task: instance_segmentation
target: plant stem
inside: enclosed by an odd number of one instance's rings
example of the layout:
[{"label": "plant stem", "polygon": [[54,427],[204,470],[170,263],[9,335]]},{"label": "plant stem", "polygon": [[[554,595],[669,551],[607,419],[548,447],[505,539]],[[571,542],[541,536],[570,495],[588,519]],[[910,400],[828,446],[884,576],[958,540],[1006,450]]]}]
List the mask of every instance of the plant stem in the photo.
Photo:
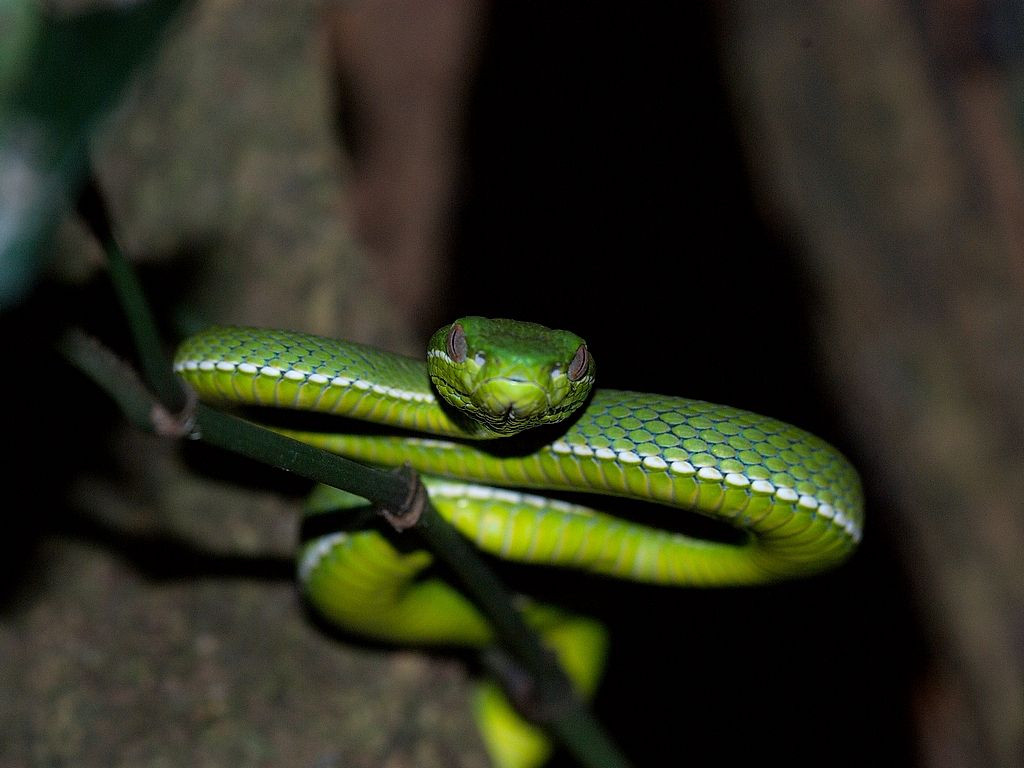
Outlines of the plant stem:
[{"label": "plant stem", "polygon": [[[511,595],[467,540],[434,509],[416,475],[408,470],[387,471],[368,467],[305,444],[203,404],[194,404],[194,419],[189,423],[188,398],[165,358],[159,334],[142,287],[112,233],[106,207],[95,181],[89,180],[78,206],[107,253],[114,287],[125,310],[148,384],[156,396],[144,387],[132,370],[105,348],[81,334],[68,334],[61,346],[66,357],[121,404],[126,417],[142,429],[189,436],[318,482],[348,491],[372,501],[398,527],[411,506],[422,500],[413,528],[433,553],[452,569],[476,605],[490,621],[500,643],[534,678],[542,712],[552,713],[543,724],[586,768],[626,768],[627,763],[575,691],[553,654],[547,650],[513,604]],[[174,421],[172,415],[185,413],[186,419]],[[167,428],[167,422],[180,428],[177,432]]]}]

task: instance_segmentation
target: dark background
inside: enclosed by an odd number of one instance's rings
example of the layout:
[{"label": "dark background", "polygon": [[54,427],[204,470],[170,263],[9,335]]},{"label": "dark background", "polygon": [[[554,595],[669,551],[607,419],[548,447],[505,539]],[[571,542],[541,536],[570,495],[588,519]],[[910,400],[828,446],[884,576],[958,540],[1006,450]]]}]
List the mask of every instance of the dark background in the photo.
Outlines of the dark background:
[{"label": "dark background", "polygon": [[[1024,753],[1020,571],[1024,352],[1024,185],[1020,159],[1020,20],[1009,3],[778,4],[588,5],[471,2],[258,5],[225,1],[195,4],[171,25],[156,52],[88,132],[87,149],[119,239],[138,267],[169,343],[209,320],[300,328],[416,354],[436,326],[465,313],[524,318],[581,333],[596,356],[601,385],[706,399],[768,414],[815,432],[839,447],[863,473],[867,519],[864,543],[844,567],[811,579],[754,589],[686,590],[634,585],[514,567],[502,572],[515,587],[602,617],[613,631],[609,669],[594,706],[610,733],[637,765],[1018,766]],[[67,204],[53,203],[54,237],[41,245],[34,280],[0,317],[7,358],[8,428],[16,440],[9,485],[34,490],[29,513],[12,512],[2,554],[6,588],[0,599],[0,765],[165,765],[169,755],[191,765],[480,766],[481,752],[467,718],[465,658],[374,646],[309,623],[295,595],[291,570],[304,483],[194,445],[182,446],[128,429],[114,405],[52,351],[66,327],[83,327],[130,360],[130,343],[97,247]],[[61,44],[49,75],[68,85],[95,60]],[[23,147],[0,132],[0,161]],[[81,168],[69,168],[68,200],[80,190]],[[58,94],[42,73],[32,92]]]},{"label": "dark background", "polygon": [[[840,407],[820,373],[814,311],[822,300],[787,238],[757,208],[719,56],[717,20],[707,7],[539,8],[505,4],[496,9],[471,100],[468,175],[455,241],[449,312],[525,317],[574,330],[591,341],[602,385],[707,399],[773,415],[824,436],[859,460],[835,413]],[[576,600],[605,617],[613,630],[611,665],[596,705],[615,736],[639,765],[732,765],[780,761],[788,765],[913,765],[910,697],[926,651],[891,544],[873,521],[888,514],[868,479],[868,529],[862,549],[842,570],[802,582],[754,589],[676,590],[572,580]]]}]

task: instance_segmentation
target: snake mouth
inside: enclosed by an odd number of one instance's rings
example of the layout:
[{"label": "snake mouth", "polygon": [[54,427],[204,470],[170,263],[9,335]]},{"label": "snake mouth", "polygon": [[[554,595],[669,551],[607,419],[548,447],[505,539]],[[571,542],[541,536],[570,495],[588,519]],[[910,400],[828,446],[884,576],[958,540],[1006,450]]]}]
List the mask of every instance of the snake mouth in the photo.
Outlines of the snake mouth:
[{"label": "snake mouth", "polygon": [[499,410],[489,409],[483,410],[477,413],[477,417],[489,424],[493,428],[501,428],[503,432],[507,428],[514,429],[528,426],[530,422],[529,415],[521,412],[513,406],[509,406]]},{"label": "snake mouth", "polygon": [[510,406],[505,412],[501,422],[507,426],[514,426],[517,422],[526,421],[525,417],[516,410],[516,408]]},{"label": "snake mouth", "polygon": [[550,397],[548,392],[534,381],[520,378],[502,377],[494,377],[481,382],[475,393],[475,398],[481,406],[494,416],[505,421],[528,419],[534,415],[548,409],[550,405]]},{"label": "snake mouth", "polygon": [[550,410],[551,394],[534,380],[523,377],[489,377],[480,381],[468,397],[474,417],[495,433],[503,435],[513,435],[544,423]]}]

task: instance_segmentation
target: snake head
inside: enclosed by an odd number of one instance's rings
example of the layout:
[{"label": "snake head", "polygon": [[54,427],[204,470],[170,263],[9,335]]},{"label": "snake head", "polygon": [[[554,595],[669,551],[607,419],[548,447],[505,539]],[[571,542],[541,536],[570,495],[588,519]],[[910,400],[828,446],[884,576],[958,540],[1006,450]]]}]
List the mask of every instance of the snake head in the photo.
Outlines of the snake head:
[{"label": "snake head", "polygon": [[443,327],[432,336],[428,349],[428,367],[431,380],[440,396],[453,407],[484,427],[491,435],[510,435],[539,425],[555,423],[566,418],[586,401],[594,382],[595,364],[583,339],[567,331],[555,330],[530,322],[467,316]]}]

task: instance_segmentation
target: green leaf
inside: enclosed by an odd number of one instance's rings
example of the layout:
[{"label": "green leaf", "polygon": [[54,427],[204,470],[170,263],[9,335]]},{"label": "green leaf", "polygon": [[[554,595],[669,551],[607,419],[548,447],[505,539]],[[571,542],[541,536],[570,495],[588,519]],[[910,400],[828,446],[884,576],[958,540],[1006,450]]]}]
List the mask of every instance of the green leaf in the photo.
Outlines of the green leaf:
[{"label": "green leaf", "polygon": [[0,0],[0,133],[0,311],[21,300],[46,262],[45,245],[73,199],[88,168],[88,150],[92,135],[118,101],[138,69],[150,59],[169,23],[188,0],[151,0],[74,14],[46,12],[37,0]]}]

